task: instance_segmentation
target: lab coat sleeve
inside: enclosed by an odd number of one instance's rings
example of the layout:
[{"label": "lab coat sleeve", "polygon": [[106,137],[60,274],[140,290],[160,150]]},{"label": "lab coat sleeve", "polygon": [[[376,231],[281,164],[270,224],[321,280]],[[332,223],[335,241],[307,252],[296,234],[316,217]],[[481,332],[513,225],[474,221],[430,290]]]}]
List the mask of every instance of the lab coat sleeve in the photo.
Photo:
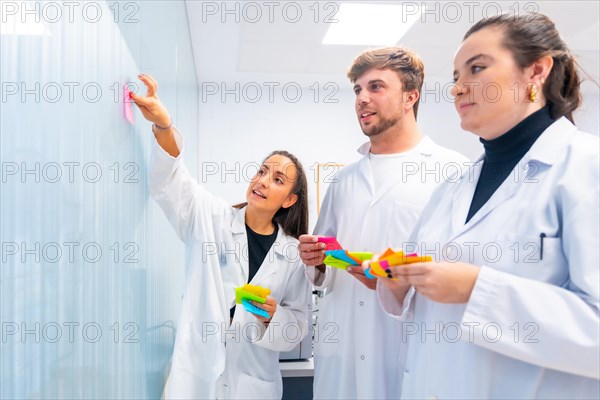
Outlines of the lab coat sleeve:
[{"label": "lab coat sleeve", "polygon": [[[335,201],[334,184],[328,188],[328,189],[320,210],[320,214],[313,234],[324,236],[337,236],[337,223],[334,205]],[[333,280],[334,276],[337,272],[335,268],[328,266],[325,267],[325,273],[322,273],[312,266],[305,266],[305,273],[308,280],[317,290],[324,290],[330,285]]]},{"label": "lab coat sleeve", "polygon": [[257,345],[273,351],[290,351],[305,337],[308,332],[308,310],[309,298],[311,291],[308,283],[305,278],[302,264],[297,263],[286,285],[283,297],[279,302],[279,304],[270,322],[263,332],[261,339],[256,342]]},{"label": "lab coat sleeve", "polygon": [[[413,286],[411,286],[404,297],[404,300],[401,305],[390,289],[378,281],[376,291],[378,300],[383,310],[394,319],[405,321],[412,320],[414,313],[414,299],[416,292]],[[440,185],[434,192],[430,200],[419,217],[409,237],[408,242],[404,244],[405,247],[404,252],[411,253],[418,249],[418,243],[419,231],[425,220],[433,211],[437,205],[440,197],[443,197],[445,190],[444,185]]]},{"label": "lab coat sleeve", "polygon": [[413,299],[415,292],[414,287],[410,287],[401,305],[392,292],[392,291],[379,281],[378,280],[376,291],[379,302],[384,312],[386,313],[394,319],[402,321],[406,321],[411,319],[413,315]]},{"label": "lab coat sleeve", "polygon": [[[473,340],[475,344],[531,364],[600,380],[600,328],[598,308],[599,304],[599,222],[599,194],[597,186],[586,199],[580,199],[575,207],[564,207],[565,213],[562,236],[552,240],[562,240],[562,248],[568,262],[570,281],[566,287],[559,287],[547,283],[520,277],[483,266],[480,272],[463,316],[463,338]],[[484,328],[493,324],[501,329],[501,336],[497,342],[490,341]],[[465,323],[472,324],[468,328]]]},{"label": "lab coat sleeve", "polygon": [[164,150],[153,136],[149,167],[149,180],[150,194],[160,206],[178,235],[179,239],[185,243],[195,236],[201,236],[201,228],[193,225],[199,221],[205,222],[207,227],[212,225],[212,215],[225,212],[228,206],[225,201],[212,195],[196,182],[183,163],[184,148],[182,135],[176,129],[175,137],[180,153],[177,157],[173,157]]}]

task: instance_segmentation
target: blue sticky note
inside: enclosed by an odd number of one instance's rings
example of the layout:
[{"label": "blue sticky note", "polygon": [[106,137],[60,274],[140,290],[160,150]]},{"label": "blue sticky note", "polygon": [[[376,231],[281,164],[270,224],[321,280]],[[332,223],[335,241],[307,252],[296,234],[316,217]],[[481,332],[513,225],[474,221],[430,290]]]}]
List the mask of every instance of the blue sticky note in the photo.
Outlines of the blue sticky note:
[{"label": "blue sticky note", "polygon": [[242,305],[244,306],[245,310],[259,316],[266,318],[270,318],[269,314],[264,310],[250,303],[250,301],[246,299],[242,299]]}]

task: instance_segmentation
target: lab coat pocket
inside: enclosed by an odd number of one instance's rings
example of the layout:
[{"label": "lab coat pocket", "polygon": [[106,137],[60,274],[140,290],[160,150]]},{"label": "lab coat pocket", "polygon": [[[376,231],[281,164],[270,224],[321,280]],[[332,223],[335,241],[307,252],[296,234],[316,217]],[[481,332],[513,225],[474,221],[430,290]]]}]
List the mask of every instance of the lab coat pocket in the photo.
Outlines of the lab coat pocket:
[{"label": "lab coat pocket", "polygon": [[509,234],[502,237],[501,243],[504,268],[500,268],[516,275],[560,285],[568,279],[568,269],[566,257],[562,249],[562,238],[542,235],[537,235]]},{"label": "lab coat pocket", "polygon": [[253,399],[257,400],[262,399],[281,399],[282,395],[282,389],[278,380],[270,381],[266,381],[243,373],[239,375],[239,380],[236,385],[238,389],[235,398],[240,399]]}]

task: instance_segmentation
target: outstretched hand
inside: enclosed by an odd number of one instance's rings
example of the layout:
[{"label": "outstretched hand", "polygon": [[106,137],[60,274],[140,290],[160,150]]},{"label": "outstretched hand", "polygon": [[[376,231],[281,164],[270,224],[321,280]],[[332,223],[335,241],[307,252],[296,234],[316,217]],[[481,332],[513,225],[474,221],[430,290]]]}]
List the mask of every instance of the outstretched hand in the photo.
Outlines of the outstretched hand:
[{"label": "outstretched hand", "polygon": [[160,127],[168,127],[171,123],[171,118],[168,111],[158,98],[157,95],[158,84],[152,77],[148,75],[141,74],[137,77],[143,82],[147,89],[147,92],[145,96],[137,95],[131,92],[130,97],[135,104],[137,105],[144,117],[144,118]]},{"label": "outstretched hand", "polygon": [[157,96],[157,92],[158,84],[152,77],[148,75],[141,74],[137,77],[144,83],[147,88],[147,92],[145,96],[136,95],[130,92],[130,97],[143,114],[144,118],[153,123],[158,128],[152,130],[158,143],[167,153],[173,157],[179,157],[180,151],[173,134],[172,123],[171,118],[166,108],[162,103]]}]

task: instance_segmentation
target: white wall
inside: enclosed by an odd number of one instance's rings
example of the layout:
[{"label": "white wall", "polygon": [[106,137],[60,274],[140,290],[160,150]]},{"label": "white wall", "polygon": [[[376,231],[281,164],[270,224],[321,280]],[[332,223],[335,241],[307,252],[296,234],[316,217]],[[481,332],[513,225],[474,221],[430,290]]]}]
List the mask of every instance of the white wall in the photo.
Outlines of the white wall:
[{"label": "white wall", "polygon": [[[354,97],[350,83],[334,94],[331,87],[323,90],[316,102],[314,97],[315,91],[304,86],[298,102],[294,103],[284,97],[281,88],[288,80],[279,80],[274,76],[269,79],[239,81],[239,91],[233,82],[224,87],[232,91],[223,98],[221,86],[215,94],[200,94],[199,110],[200,126],[198,151],[200,160],[199,180],[211,191],[234,203],[243,201],[248,182],[256,170],[256,163],[260,163],[269,152],[276,149],[285,149],[299,157],[307,171],[309,183],[309,201],[311,221],[311,230],[316,220],[316,203],[315,164],[328,162],[346,164],[358,159],[357,149],[366,139],[359,127],[354,111]],[[461,129],[459,119],[448,94],[443,91],[444,83],[434,80],[425,82],[418,120],[421,131],[438,143],[462,153],[472,160],[482,152],[482,148],[476,136]],[[577,123],[588,131],[598,135],[598,86],[585,84],[586,97],[582,111],[576,117]],[[274,88],[272,99],[268,96],[268,87],[263,82],[281,82],[280,86]],[[262,88],[262,96],[259,101],[253,102],[257,95],[257,86]],[[337,103],[324,102],[324,94],[329,94]],[[317,80],[318,86],[324,89],[327,80]],[[296,95],[290,87],[288,94],[290,98]]]}]

